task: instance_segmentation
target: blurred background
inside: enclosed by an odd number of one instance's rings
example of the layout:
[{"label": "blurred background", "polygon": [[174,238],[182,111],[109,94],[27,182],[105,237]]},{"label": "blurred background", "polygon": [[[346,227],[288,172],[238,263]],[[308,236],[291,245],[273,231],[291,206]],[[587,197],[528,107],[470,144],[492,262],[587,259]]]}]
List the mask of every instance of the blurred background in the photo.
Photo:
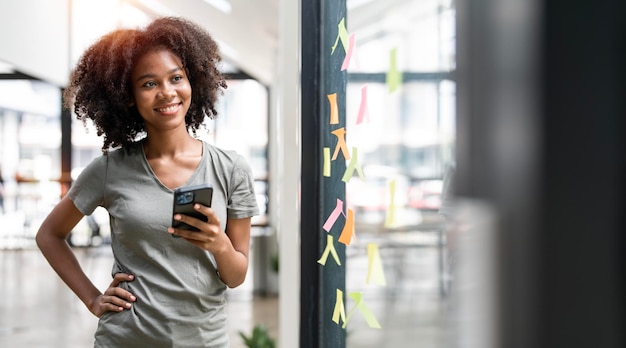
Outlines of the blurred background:
[{"label": "blurred background", "polygon": [[[467,0],[313,0],[304,2],[285,0],[57,0],[0,1],[0,298],[0,347],[89,347],[96,321],[55,275],[33,244],[39,224],[81,171],[101,150],[101,141],[92,125],[84,125],[61,106],[61,95],[71,69],[89,43],[113,28],[142,26],[158,15],[184,16],[204,26],[220,44],[228,87],[218,104],[219,118],[205,123],[198,136],[207,142],[242,153],[252,165],[261,215],[253,219],[251,267],[244,285],[228,292],[232,347],[246,347],[238,333],[251,334],[254,327],[264,325],[280,347],[623,347],[624,304],[623,299],[624,156],[625,4],[609,0],[594,5],[561,1]],[[318,198],[299,195],[301,187],[313,184],[300,172],[306,163],[323,163],[319,155],[302,151],[301,139],[315,131],[300,126],[301,104],[312,96],[299,93],[309,85],[325,96],[318,79],[301,78],[302,42],[317,34],[323,38],[317,55],[323,66],[332,60],[331,42],[341,31],[340,18],[355,42],[344,76],[345,92],[338,94],[349,149],[357,148],[360,170],[345,182],[344,211],[353,210],[355,239],[345,250],[344,293],[359,292],[383,329],[373,329],[363,317],[356,313],[338,341],[327,334],[338,325],[326,315],[308,332],[299,294],[308,286],[324,289],[323,281],[301,271],[300,264],[316,263],[302,252],[300,216],[311,214],[324,224],[327,211],[300,211],[300,201]],[[86,272],[101,288],[107,285],[112,260],[107,211],[100,209],[83,219],[68,238]],[[363,283],[372,265],[368,248],[372,243],[378,247],[386,281],[384,287]],[[323,294],[316,304],[332,306],[336,300]],[[329,8],[339,14],[333,18],[318,14]],[[302,23],[315,14],[315,28]]]}]

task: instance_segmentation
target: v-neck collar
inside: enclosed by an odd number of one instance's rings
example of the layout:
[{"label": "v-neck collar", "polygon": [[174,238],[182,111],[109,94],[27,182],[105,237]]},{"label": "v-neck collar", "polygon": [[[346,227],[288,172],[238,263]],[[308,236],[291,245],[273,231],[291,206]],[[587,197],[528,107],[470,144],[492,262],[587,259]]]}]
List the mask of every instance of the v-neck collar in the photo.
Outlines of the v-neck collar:
[{"label": "v-neck collar", "polygon": [[203,141],[201,141],[202,145],[202,151],[201,158],[199,162],[192,175],[179,187],[171,188],[162,183],[161,181],[153,170],[148,161],[144,149],[143,142],[139,142],[138,145],[140,149],[142,159],[142,163],[148,174],[159,186],[168,192],[172,193],[178,188],[187,186],[194,182],[200,173],[201,169],[206,166],[206,160],[208,153],[207,144]]}]

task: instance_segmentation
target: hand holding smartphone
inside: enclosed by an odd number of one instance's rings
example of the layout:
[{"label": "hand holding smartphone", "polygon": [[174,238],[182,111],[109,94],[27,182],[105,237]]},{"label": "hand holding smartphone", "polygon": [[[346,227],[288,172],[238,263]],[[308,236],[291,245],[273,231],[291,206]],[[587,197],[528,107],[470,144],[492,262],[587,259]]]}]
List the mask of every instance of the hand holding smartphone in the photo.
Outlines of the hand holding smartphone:
[{"label": "hand holding smartphone", "polygon": [[208,218],[204,215],[196,211],[193,207],[196,202],[211,208],[213,189],[210,184],[202,184],[200,185],[190,186],[177,189],[174,192],[172,223],[172,227],[194,231],[198,231],[198,229],[194,227],[173,219],[173,215],[180,214],[191,216],[206,222]]}]

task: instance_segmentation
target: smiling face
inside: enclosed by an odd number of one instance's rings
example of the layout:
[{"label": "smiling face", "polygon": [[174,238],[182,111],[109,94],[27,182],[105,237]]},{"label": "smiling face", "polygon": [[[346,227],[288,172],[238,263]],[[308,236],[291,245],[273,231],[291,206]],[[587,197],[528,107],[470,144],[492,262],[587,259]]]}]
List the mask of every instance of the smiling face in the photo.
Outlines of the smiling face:
[{"label": "smiling face", "polygon": [[147,132],[171,130],[182,126],[185,130],[185,116],[191,103],[192,89],[180,58],[167,49],[161,48],[147,53],[139,58],[132,72],[131,79],[134,103],[145,123]]}]

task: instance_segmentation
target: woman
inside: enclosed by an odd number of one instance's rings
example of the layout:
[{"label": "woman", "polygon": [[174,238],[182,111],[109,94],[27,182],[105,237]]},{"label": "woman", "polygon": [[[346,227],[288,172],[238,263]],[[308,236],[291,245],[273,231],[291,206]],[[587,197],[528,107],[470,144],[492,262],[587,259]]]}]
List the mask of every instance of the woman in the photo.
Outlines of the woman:
[{"label": "woman", "polygon": [[[248,265],[251,217],[258,213],[251,171],[245,160],[234,152],[221,150],[193,137],[206,116],[216,117],[215,102],[226,85],[217,68],[220,58],[217,46],[209,34],[191,22],[176,18],[159,18],[143,29],[120,29],[106,35],[86,50],[72,73],[69,86],[64,95],[64,106],[74,109],[79,119],[93,121],[100,135],[104,136],[103,155],[93,160],[76,180],[67,194],[43,222],[37,234],[37,244],[56,272],[99,320],[94,347],[228,347],[224,293],[227,287],[236,287],[244,281]],[[86,276],[65,240],[75,225],[100,205],[109,211],[114,260],[113,279],[108,288],[101,293]],[[197,228],[197,232],[172,228],[173,193],[176,188],[195,185],[209,182],[214,190],[211,208],[198,204],[193,207],[208,218],[207,223],[189,216],[173,215],[174,219]]]}]

